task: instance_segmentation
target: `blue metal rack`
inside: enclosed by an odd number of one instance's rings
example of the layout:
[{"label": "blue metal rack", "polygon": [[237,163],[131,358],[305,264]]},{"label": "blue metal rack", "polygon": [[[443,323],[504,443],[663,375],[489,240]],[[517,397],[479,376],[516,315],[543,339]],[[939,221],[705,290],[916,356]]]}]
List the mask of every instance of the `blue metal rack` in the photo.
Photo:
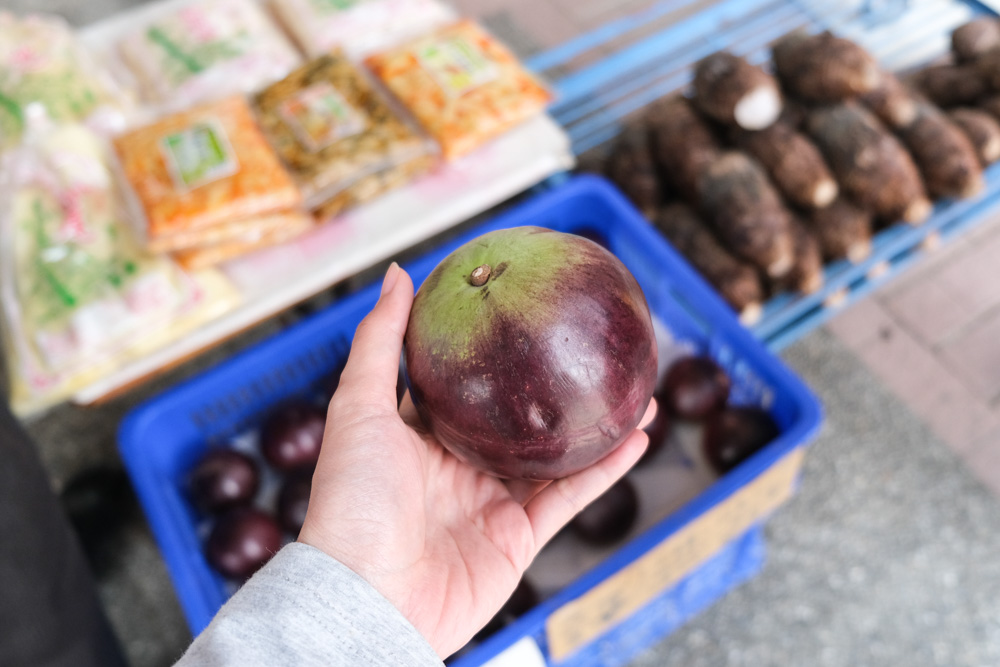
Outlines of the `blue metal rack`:
[{"label": "blue metal rack", "polygon": [[[577,156],[600,147],[620,133],[624,121],[659,97],[686,88],[694,63],[716,50],[727,49],[760,64],[769,58],[768,45],[778,37],[799,27],[811,31],[829,30],[855,40],[870,50],[888,70],[904,71],[944,55],[949,47],[951,31],[978,13],[996,13],[991,3],[961,0],[729,0],[715,3],[685,18],[672,21],[692,3],[684,0],[664,0],[641,12],[606,25],[527,60],[527,65],[544,76],[580,57],[622,42],[627,45],[579,71],[552,79],[559,97],[551,113],[567,129]],[[825,287],[812,295],[781,293],[765,303],[762,318],[751,330],[773,350],[779,350],[811,331],[848,305],[864,297],[921,259],[932,235],[946,241],[984,219],[1000,205],[1000,165],[987,170],[985,192],[971,200],[938,202],[931,219],[919,226],[895,225],[875,235],[871,257],[855,265],[841,260],[825,267]]]}]

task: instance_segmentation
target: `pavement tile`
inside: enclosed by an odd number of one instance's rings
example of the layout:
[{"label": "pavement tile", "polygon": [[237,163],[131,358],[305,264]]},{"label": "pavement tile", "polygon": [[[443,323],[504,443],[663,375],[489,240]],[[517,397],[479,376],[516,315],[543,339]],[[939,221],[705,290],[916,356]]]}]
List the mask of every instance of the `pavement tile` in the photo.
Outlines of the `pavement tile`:
[{"label": "pavement tile", "polygon": [[853,304],[841,313],[837,315],[826,324],[826,328],[842,342],[850,348],[856,349],[879,335],[881,331],[893,329],[896,325],[890,314],[881,303],[874,299],[868,298]]},{"label": "pavement tile", "polygon": [[994,401],[1000,394],[1000,309],[993,312],[970,327],[941,347],[940,355],[983,401]]},{"label": "pavement tile", "polygon": [[883,297],[878,295],[876,299],[899,322],[916,335],[924,344],[933,345],[941,343],[950,335],[972,322],[975,315],[974,309],[967,301],[964,294],[933,275],[927,275],[909,283],[908,288],[904,290],[897,290]]},{"label": "pavement tile", "polygon": [[976,449],[983,438],[1000,427],[1000,414],[973,392],[961,380],[945,371],[929,375],[924,381],[932,388],[909,406],[932,431],[954,451],[960,454]]},{"label": "pavement tile", "polygon": [[882,381],[910,406],[924,404],[933,392],[933,382],[949,375],[948,370],[934,357],[933,353],[919,342],[915,337],[895,323],[878,329],[877,335],[871,337],[855,346],[856,353]]},{"label": "pavement tile", "polygon": [[926,424],[955,451],[964,451],[980,438],[1000,426],[1000,415],[991,409],[987,400],[970,389],[956,373],[913,335],[897,325],[879,330],[879,334],[855,348],[857,354],[883,383],[891,390]]},{"label": "pavement tile", "polygon": [[963,454],[962,458],[971,473],[991,490],[994,495],[1000,497],[1000,430],[995,430],[977,441],[976,446]]},{"label": "pavement tile", "polygon": [[954,260],[942,266],[933,275],[955,293],[962,295],[963,300],[969,304],[973,316],[984,313],[1000,303],[1000,248],[1000,234],[982,237]]}]

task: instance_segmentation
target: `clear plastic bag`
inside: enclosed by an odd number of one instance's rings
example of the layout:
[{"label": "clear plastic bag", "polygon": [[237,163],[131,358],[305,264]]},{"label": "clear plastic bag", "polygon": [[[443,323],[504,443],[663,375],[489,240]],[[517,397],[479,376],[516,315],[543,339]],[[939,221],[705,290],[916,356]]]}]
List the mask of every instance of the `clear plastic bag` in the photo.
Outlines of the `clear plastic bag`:
[{"label": "clear plastic bag", "polygon": [[359,58],[423,35],[454,21],[457,17],[453,10],[437,0],[273,0],[272,8],[305,52],[311,56],[318,56],[339,49],[352,58]]},{"label": "clear plastic bag", "polygon": [[162,327],[187,304],[190,288],[183,273],[171,261],[142,252],[124,215],[119,194],[108,163],[105,143],[84,125],[52,125],[38,107],[30,107],[23,144],[5,154],[0,163],[0,284],[3,296],[4,328],[15,356],[11,366],[33,392],[44,393],[109,360],[127,343]]},{"label": "clear plastic bag", "polygon": [[365,61],[381,80],[414,115],[428,133],[440,143],[445,157],[452,160],[468,153],[484,143],[543,111],[552,98],[551,93],[532,75],[524,69],[513,54],[474,22],[465,20],[451,25],[406,45],[370,57]]},{"label": "clear plastic bag", "polygon": [[[433,161],[420,160],[430,155],[435,146],[394,110],[365,74],[340,54],[329,54],[315,59],[254,96],[254,104],[260,126],[302,190],[306,207],[315,209],[334,199],[342,203],[339,208],[371,198],[373,189],[381,192],[425,171]],[[393,175],[389,178],[379,178],[380,174]]]},{"label": "clear plastic bag", "polygon": [[301,63],[300,55],[287,38],[254,0],[210,0],[209,2],[191,3],[160,19],[138,28],[121,40],[119,48],[123,61],[133,70],[146,101],[175,109],[236,93],[248,93],[281,78]]},{"label": "clear plastic bag", "polygon": [[58,122],[84,122],[93,129],[108,134],[122,130],[134,101],[117,84],[111,75],[101,68],[83,47],[78,44],[68,25],[58,17],[35,15],[16,17],[7,11],[0,11],[0,150],[13,147],[19,142],[25,127],[27,106],[34,104],[43,107],[48,117]]},{"label": "clear plastic bag", "polygon": [[128,132],[113,139],[122,174],[130,186],[128,192],[142,219],[148,248],[156,252],[170,251],[216,243],[245,234],[261,216],[299,209],[302,195],[257,125],[249,106],[241,95],[227,98],[165,117],[151,124]]}]

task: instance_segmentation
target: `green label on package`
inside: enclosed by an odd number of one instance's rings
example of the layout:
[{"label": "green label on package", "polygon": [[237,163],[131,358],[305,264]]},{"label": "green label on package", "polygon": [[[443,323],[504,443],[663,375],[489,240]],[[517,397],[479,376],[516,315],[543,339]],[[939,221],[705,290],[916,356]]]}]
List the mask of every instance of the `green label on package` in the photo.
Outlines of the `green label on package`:
[{"label": "green label on package", "polygon": [[458,97],[496,79],[499,73],[496,65],[474,44],[464,37],[457,36],[420,46],[417,50],[417,57],[422,67],[432,75],[442,89],[451,97]]},{"label": "green label on package", "polygon": [[310,0],[315,11],[320,14],[331,14],[349,9],[365,1],[366,0]]},{"label": "green label on package", "polygon": [[349,104],[339,92],[329,83],[321,82],[307,87],[299,91],[280,105],[279,112],[282,118],[303,145],[312,152],[318,151],[342,139],[358,134],[367,128],[365,117]]},{"label": "green label on package", "polygon": [[177,188],[181,190],[192,189],[233,174],[237,171],[238,165],[234,152],[223,129],[217,122],[207,121],[192,125],[184,130],[164,136],[161,144],[167,164]]}]

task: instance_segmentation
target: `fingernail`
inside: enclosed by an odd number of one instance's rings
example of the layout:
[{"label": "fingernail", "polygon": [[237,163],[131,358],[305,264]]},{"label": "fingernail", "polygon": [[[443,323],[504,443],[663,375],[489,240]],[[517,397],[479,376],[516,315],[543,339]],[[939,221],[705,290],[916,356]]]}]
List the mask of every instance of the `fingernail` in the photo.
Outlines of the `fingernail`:
[{"label": "fingernail", "polygon": [[381,291],[381,295],[384,296],[392,290],[397,281],[400,269],[398,264],[396,262],[392,262],[384,278]]}]

